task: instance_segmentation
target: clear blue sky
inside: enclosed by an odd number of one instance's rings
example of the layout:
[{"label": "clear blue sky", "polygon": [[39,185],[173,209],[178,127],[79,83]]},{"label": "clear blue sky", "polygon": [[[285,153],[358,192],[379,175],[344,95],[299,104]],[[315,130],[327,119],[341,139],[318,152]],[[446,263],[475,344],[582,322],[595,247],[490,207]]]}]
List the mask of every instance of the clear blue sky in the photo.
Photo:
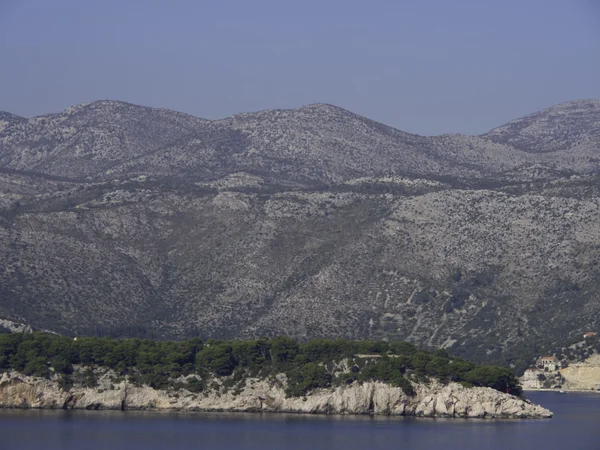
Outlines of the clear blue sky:
[{"label": "clear blue sky", "polygon": [[206,118],[220,118],[237,112],[292,107],[319,102],[332,103],[406,131],[429,135],[450,132],[478,134],[509,120],[564,101],[580,98],[600,98],[600,0],[399,0],[395,1],[175,0],[0,0],[0,109],[26,116],[60,111],[70,105],[106,98],[182,111]]}]

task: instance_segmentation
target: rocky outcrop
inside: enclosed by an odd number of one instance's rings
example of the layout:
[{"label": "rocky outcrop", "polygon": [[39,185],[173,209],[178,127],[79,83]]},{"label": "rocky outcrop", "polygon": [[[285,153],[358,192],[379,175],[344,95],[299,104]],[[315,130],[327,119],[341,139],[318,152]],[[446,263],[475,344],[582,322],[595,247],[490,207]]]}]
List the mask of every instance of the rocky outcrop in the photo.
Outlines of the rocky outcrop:
[{"label": "rocky outcrop", "polygon": [[577,363],[571,364],[567,367],[560,369],[560,374],[564,380],[563,388],[566,390],[596,390],[600,388],[600,355],[594,354],[581,363]]},{"label": "rocky outcrop", "polygon": [[0,318],[0,330],[5,329],[13,333],[30,333],[34,330],[29,325],[22,323],[15,322],[10,320]]},{"label": "rocky outcrop", "polygon": [[278,382],[259,379],[247,379],[244,388],[226,392],[221,389],[213,389],[196,395],[186,390],[156,390],[146,386],[135,386],[125,381],[115,384],[110,384],[110,374],[105,374],[95,388],[74,387],[67,391],[59,386],[58,381],[24,376],[16,372],[4,373],[0,379],[0,407],[46,408],[51,409],[109,409],[211,411],[252,411],[327,414],[366,414],[429,417],[489,418],[548,418],[553,415],[549,410],[516,397],[487,388],[467,388],[455,383],[445,385],[435,382],[414,385],[415,396],[407,396],[398,388],[378,382],[355,383],[337,388],[316,390],[306,397],[292,398],[286,396],[283,388]]}]

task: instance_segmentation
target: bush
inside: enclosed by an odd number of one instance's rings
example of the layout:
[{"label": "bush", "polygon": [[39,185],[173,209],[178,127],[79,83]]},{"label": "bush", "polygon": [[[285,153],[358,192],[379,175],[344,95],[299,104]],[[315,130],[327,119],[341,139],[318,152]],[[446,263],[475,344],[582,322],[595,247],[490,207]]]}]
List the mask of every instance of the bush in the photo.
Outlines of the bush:
[{"label": "bush", "polygon": [[187,390],[193,393],[199,393],[203,391],[204,389],[204,384],[203,380],[193,377],[195,378],[188,379],[187,383],[185,387]]},{"label": "bush", "polygon": [[98,386],[98,382],[97,378],[95,374],[91,368],[87,368],[83,373],[83,385],[89,388],[97,387]]},{"label": "bush", "polygon": [[58,383],[60,388],[64,390],[65,391],[69,391],[72,387],[73,385],[73,381],[71,376],[67,375],[62,375],[64,376],[61,376]]}]

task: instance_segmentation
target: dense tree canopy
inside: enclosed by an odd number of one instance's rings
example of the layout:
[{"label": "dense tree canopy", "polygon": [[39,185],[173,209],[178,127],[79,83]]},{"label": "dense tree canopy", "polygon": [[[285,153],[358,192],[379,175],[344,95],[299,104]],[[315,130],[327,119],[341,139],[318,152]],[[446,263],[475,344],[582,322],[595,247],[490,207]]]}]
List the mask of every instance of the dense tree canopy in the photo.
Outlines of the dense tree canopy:
[{"label": "dense tree canopy", "polygon": [[[304,343],[298,343],[287,337],[268,339],[220,341],[216,340],[160,341],[133,339],[117,339],[84,337],[75,339],[44,333],[27,334],[0,334],[0,370],[14,369],[27,375],[50,377],[53,373],[62,375],[67,388],[75,363],[87,367],[108,367],[133,382],[147,384],[155,388],[163,388],[173,384],[173,380],[183,375],[197,374],[186,388],[197,392],[203,389],[203,380],[211,376],[221,377],[266,376],[277,373],[286,373],[288,395],[304,395],[312,389],[357,381],[379,380],[400,387],[409,395],[413,393],[409,379],[416,380],[438,379],[442,382],[455,381],[477,386],[486,386],[520,395],[521,391],[514,373],[509,369],[493,366],[479,366],[460,358],[451,356],[444,350],[427,352],[405,342],[327,340],[314,340]],[[352,369],[347,373],[333,367],[342,360],[348,360]],[[86,374],[86,383],[93,385],[93,370]]]}]

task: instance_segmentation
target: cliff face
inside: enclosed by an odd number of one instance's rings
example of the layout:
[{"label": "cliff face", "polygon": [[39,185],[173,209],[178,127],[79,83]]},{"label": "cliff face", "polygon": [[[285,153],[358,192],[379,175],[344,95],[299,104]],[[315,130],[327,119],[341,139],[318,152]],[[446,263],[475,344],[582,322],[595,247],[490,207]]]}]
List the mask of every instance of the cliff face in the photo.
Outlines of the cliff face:
[{"label": "cliff face", "polygon": [[356,383],[332,389],[316,390],[306,397],[288,398],[279,382],[250,378],[242,390],[225,392],[221,389],[212,389],[196,395],[184,389],[176,391],[166,390],[155,390],[147,386],[134,386],[125,381],[111,385],[108,374],[100,379],[99,386],[94,388],[74,387],[67,391],[63,390],[55,380],[24,376],[15,372],[3,374],[0,380],[0,407],[46,408],[51,409],[110,409],[212,411],[252,411],[331,414],[366,414],[431,417],[488,418],[552,418],[552,413],[545,408],[489,388],[466,388],[454,382],[444,386],[436,382],[415,385],[415,395],[411,397],[405,395],[401,389],[377,382]]}]

